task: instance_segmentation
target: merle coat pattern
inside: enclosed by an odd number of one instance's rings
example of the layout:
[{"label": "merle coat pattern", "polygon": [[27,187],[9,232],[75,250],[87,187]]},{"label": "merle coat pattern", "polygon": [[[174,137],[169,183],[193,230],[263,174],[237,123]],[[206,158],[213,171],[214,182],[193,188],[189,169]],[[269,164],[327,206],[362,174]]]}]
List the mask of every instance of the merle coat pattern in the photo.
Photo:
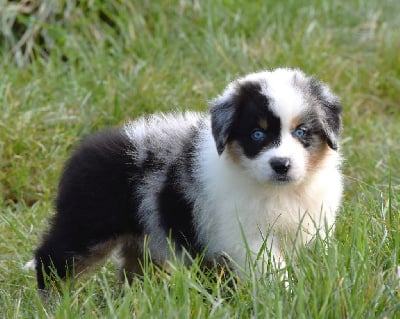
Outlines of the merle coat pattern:
[{"label": "merle coat pattern", "polygon": [[342,182],[340,170],[339,137],[341,133],[341,107],[337,98],[326,85],[293,69],[279,69],[250,74],[229,84],[222,94],[212,101],[209,114],[187,112],[180,114],[155,115],[128,123],[122,127],[97,133],[84,139],[67,162],[59,184],[55,213],[48,231],[29,265],[36,268],[39,289],[46,289],[47,281],[56,275],[62,278],[78,274],[116,249],[119,253],[123,274],[140,273],[144,241],[155,263],[165,266],[170,258],[169,238],[177,256],[204,254],[204,263],[231,261],[229,265],[239,272],[247,270],[249,260],[256,260],[257,267],[262,268],[264,262],[272,262],[279,267],[284,266],[283,248],[288,242],[295,245],[309,242],[316,233],[333,228],[342,193]]}]

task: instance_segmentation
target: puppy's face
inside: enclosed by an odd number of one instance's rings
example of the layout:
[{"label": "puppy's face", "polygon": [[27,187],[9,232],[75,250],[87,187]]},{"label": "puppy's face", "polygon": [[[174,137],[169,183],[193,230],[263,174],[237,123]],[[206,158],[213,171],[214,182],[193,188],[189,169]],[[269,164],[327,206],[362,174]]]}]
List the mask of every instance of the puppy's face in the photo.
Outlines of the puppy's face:
[{"label": "puppy's face", "polygon": [[214,100],[211,110],[212,129],[218,151],[220,155],[224,152],[252,177],[262,183],[281,184],[296,184],[301,183],[310,171],[315,171],[323,167],[326,158],[337,149],[339,136],[341,132],[341,108],[337,99],[326,86],[312,78],[306,77],[300,70],[278,69],[273,72],[264,72],[251,74],[230,84],[221,96]]}]

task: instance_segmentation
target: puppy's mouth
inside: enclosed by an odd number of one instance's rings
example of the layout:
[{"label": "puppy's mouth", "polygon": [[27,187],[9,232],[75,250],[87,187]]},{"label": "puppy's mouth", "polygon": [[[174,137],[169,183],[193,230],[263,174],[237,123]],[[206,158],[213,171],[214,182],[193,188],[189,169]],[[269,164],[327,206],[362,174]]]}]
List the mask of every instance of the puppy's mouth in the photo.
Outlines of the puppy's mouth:
[{"label": "puppy's mouth", "polygon": [[293,182],[293,179],[289,176],[286,174],[277,174],[273,176],[271,180],[274,184],[281,185],[285,185],[290,183]]}]

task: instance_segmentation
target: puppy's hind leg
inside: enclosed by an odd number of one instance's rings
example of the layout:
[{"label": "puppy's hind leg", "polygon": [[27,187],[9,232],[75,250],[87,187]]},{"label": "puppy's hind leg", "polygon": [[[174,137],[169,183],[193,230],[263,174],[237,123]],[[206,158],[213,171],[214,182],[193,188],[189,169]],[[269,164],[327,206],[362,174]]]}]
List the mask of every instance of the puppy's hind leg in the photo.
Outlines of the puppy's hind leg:
[{"label": "puppy's hind leg", "polygon": [[36,250],[35,257],[37,281],[39,291],[48,289],[52,284],[57,286],[57,279],[65,280],[68,278],[74,278],[78,276],[90,267],[108,256],[117,244],[117,240],[112,238],[99,240],[85,236],[78,237],[67,229],[61,232],[50,232],[43,242],[41,246]]},{"label": "puppy's hind leg", "polygon": [[122,242],[122,245],[120,246],[118,258],[119,264],[119,277],[121,281],[127,280],[130,285],[135,275],[143,275],[143,256],[142,249],[140,249],[138,243],[132,238],[128,238]]},{"label": "puppy's hind leg", "polygon": [[124,235],[134,233],[139,233],[141,229],[137,222],[136,211],[138,206],[133,185],[131,181],[137,179],[140,174],[138,168],[133,165],[131,158],[127,154],[130,144],[127,136],[121,131],[117,129],[95,134],[85,139],[68,161],[60,181],[58,194],[56,202],[56,212],[50,230],[35,255],[38,285],[39,290],[46,288],[46,277],[53,279],[57,277],[64,279],[73,274],[78,274],[95,262],[107,255]]}]

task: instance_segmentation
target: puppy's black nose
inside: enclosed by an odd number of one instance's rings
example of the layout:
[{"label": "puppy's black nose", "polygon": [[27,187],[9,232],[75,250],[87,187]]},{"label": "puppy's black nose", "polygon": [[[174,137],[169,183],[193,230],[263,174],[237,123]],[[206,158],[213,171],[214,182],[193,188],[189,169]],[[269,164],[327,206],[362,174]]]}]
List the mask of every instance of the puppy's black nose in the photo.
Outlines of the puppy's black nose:
[{"label": "puppy's black nose", "polygon": [[276,173],[281,174],[286,174],[290,168],[291,162],[290,164],[290,159],[285,157],[275,157],[270,160],[270,164],[272,168]]}]

